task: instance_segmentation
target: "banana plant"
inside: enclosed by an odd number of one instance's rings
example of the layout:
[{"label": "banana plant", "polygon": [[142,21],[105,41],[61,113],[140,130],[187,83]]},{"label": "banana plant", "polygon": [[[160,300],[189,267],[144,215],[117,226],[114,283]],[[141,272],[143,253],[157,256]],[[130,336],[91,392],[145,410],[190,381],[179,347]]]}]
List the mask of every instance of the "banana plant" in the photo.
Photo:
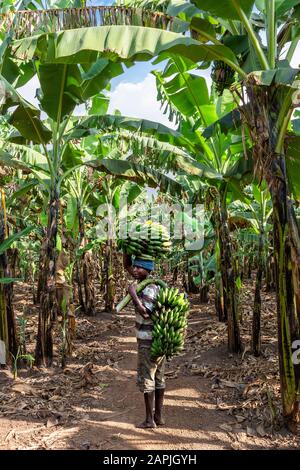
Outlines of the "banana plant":
[{"label": "banana plant", "polygon": [[[290,183],[296,179],[293,173],[293,161],[288,158],[289,153],[285,149],[285,140],[292,113],[297,102],[297,87],[294,81],[299,71],[291,68],[290,63],[299,40],[299,30],[297,20],[299,1],[278,2],[270,0],[256,2],[258,13],[254,12],[254,0],[226,0],[217,3],[212,0],[193,0],[193,2],[171,2],[167,11],[188,23],[192,33],[190,37],[171,31],[163,31],[153,27],[114,25],[63,31],[55,35],[44,33],[14,41],[12,47],[15,58],[29,60],[38,57],[49,62],[72,64],[85,60],[91,61],[102,55],[111,56],[112,52],[115,59],[145,60],[165,52],[178,55],[204,66],[209,62],[220,61],[235,72],[236,86],[232,87],[239,109],[240,120],[248,130],[252,141],[255,167],[266,180],[270,189],[274,208],[274,240],[277,271],[277,284],[279,336],[279,361],[280,365],[284,416],[290,429],[297,431],[299,420],[299,365],[292,362],[292,345],[294,340],[299,340],[299,229],[290,196],[294,193]],[[291,42],[284,62],[279,61],[280,55],[289,40]],[[261,32],[266,33],[267,47],[263,46],[260,36]],[[217,79],[227,76],[218,67]],[[126,49],[123,39],[126,35]]]},{"label": "banana plant", "polygon": [[247,197],[243,202],[237,201],[230,206],[230,211],[232,211],[236,220],[248,222],[249,224],[248,228],[244,229],[242,233],[253,234],[255,237],[255,255],[257,262],[254,302],[253,311],[252,336],[252,351],[255,356],[261,355],[261,294],[263,275],[267,276],[268,264],[268,254],[270,230],[272,226],[270,220],[273,214],[273,209],[268,188],[263,181],[260,186],[253,184],[251,188],[247,192]]},{"label": "banana plant", "polygon": [[28,227],[8,237],[6,205],[4,188],[0,188],[0,271],[0,337],[1,349],[3,356],[0,360],[0,364],[6,364],[10,353],[15,355],[18,347],[16,324],[13,306],[13,282],[16,282],[20,280],[11,277],[7,258],[7,250],[18,240],[32,231],[33,227]]},{"label": "banana plant", "polygon": [[77,256],[75,261],[76,267],[76,272],[78,295],[79,304],[82,312],[91,316],[95,315],[95,296],[94,279],[92,265],[92,260],[88,250],[85,249],[88,243],[86,236],[85,217],[84,213],[88,204],[88,200],[95,189],[95,185],[90,182],[87,176],[86,168],[81,167],[74,170],[69,176],[65,182],[65,186],[68,192],[64,198],[66,202],[65,227],[68,238],[71,238],[75,253],[79,250],[81,254]]}]

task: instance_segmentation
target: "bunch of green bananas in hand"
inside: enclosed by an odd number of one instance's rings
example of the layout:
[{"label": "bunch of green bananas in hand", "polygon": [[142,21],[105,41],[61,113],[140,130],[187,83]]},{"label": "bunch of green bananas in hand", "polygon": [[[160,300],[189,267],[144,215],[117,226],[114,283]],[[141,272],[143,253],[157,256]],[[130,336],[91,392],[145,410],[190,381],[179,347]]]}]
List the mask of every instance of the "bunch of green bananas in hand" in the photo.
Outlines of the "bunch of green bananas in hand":
[{"label": "bunch of green bananas in hand", "polygon": [[143,224],[138,225],[135,227],[135,231],[133,235],[129,235],[126,239],[118,239],[118,247],[128,254],[140,258],[147,260],[153,260],[157,258],[160,258],[166,255],[170,252],[172,244],[168,232],[166,228],[160,224],[150,221],[148,221]]},{"label": "bunch of green bananas in hand", "polygon": [[153,358],[160,357],[164,355],[169,358],[182,350],[183,348],[187,325],[187,318],[189,310],[189,303],[184,294],[173,288],[161,288],[157,300],[156,308],[151,317],[153,324],[153,330],[152,334],[153,338],[151,349],[151,354]]}]

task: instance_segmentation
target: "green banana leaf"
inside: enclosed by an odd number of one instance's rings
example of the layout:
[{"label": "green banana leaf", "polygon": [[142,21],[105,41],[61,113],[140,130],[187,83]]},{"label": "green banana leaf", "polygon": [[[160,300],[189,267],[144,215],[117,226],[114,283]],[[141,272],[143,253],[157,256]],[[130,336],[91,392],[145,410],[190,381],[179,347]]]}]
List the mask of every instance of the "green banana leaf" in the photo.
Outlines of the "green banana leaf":
[{"label": "green banana leaf", "polygon": [[[163,73],[157,71],[152,73],[155,74],[158,90],[164,93],[167,98],[172,104],[182,115],[190,117],[198,113],[202,113],[201,107],[204,105],[208,105],[210,101],[206,82],[204,78],[187,72],[180,72],[179,70],[171,80],[166,80],[164,73]],[[175,58],[174,63],[175,65],[177,61]]]},{"label": "green banana leaf", "polygon": [[290,136],[287,140],[288,144],[286,154],[286,163],[287,173],[288,177],[294,197],[298,200],[300,200],[300,177],[299,179],[300,171],[300,136]]},{"label": "green banana leaf", "polygon": [[0,278],[0,284],[9,284],[15,282],[20,282],[24,280],[21,278]]},{"label": "green banana leaf", "polygon": [[256,0],[218,0],[220,1],[212,0],[192,0],[192,3],[196,5],[200,10],[209,12],[209,13],[218,17],[228,19],[239,20],[240,18],[234,5],[237,4],[244,12],[248,17],[252,11],[255,1]]},{"label": "green banana leaf", "polygon": [[211,138],[216,133],[219,128],[223,134],[227,134],[229,131],[236,130],[241,127],[241,117],[240,112],[238,108],[235,109],[216,121],[205,129],[202,134],[205,139]]},{"label": "green banana leaf", "polygon": [[1,107],[1,114],[4,114],[11,106],[17,106],[9,119],[9,123],[17,129],[26,139],[38,144],[42,143],[45,144],[51,139],[52,135],[51,131],[42,123],[40,116],[40,111],[24,99],[6,79],[0,74],[0,88],[2,93],[5,93],[6,100]]},{"label": "green banana leaf", "polygon": [[31,191],[38,183],[38,181],[37,179],[33,179],[29,181],[31,182],[25,182],[20,185],[19,189],[15,190],[11,196],[8,200],[10,202],[11,202],[20,198],[24,195]]},{"label": "green banana leaf", "polygon": [[72,131],[65,136],[67,140],[77,139],[85,136],[98,134],[102,131],[110,129],[114,131],[118,129],[125,129],[129,131],[153,136],[162,142],[166,142],[179,147],[184,147],[189,149],[193,148],[188,141],[181,133],[162,124],[144,119],[134,118],[115,115],[109,115],[101,116],[95,115],[79,120]]},{"label": "green banana leaf", "polygon": [[155,188],[159,187],[161,192],[168,193],[172,195],[183,195],[185,192],[185,188],[178,182],[162,173],[140,164],[132,163],[124,160],[105,159],[101,160],[94,160],[85,162],[85,165],[89,166],[100,171],[106,172],[115,176],[121,177],[135,182],[139,184],[146,184],[151,187]]},{"label": "green banana leaf", "polygon": [[195,62],[202,61],[211,61],[219,58],[225,61],[230,61],[238,65],[237,59],[231,50],[225,46],[221,45],[201,44],[197,41],[177,33],[147,27],[131,26],[104,26],[69,30],[55,34],[43,34],[14,41],[12,45],[12,51],[15,57],[22,60],[30,60],[34,57],[39,57],[42,62],[71,64],[78,63],[85,64],[94,62],[99,58],[99,54],[111,60],[123,59],[140,60],[144,61],[156,56],[165,51],[185,57]]},{"label": "green banana leaf", "polygon": [[34,226],[30,226],[26,228],[17,233],[14,234],[5,239],[0,245],[0,255],[1,255],[7,250],[8,250],[13,243],[18,240],[24,236],[25,236],[34,230],[35,228]]},{"label": "green banana leaf", "polygon": [[41,86],[40,101],[42,108],[53,121],[60,123],[63,118],[71,114],[77,104],[81,102],[81,76],[79,67],[76,65],[52,64],[41,64],[38,68],[38,74]]},{"label": "green banana leaf", "polygon": [[190,155],[179,148],[152,138],[148,138],[136,136],[132,136],[131,139],[138,141],[139,147],[139,155],[146,155],[151,149],[152,153],[152,159],[150,156],[148,159],[150,165],[158,169],[162,167],[166,167],[170,171],[176,172],[180,170],[184,172],[188,175],[196,175],[207,179],[220,180],[222,179],[222,175],[213,168],[206,165],[198,161]]}]

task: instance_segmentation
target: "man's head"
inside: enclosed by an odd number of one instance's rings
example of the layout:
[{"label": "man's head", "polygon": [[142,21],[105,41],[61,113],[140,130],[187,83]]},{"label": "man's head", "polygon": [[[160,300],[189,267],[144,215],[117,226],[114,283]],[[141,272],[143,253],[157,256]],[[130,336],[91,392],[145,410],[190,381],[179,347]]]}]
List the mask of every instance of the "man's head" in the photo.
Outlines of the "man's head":
[{"label": "man's head", "polygon": [[150,273],[154,268],[154,262],[149,260],[137,259],[136,258],[133,262],[132,273],[134,278],[141,281],[147,278]]}]

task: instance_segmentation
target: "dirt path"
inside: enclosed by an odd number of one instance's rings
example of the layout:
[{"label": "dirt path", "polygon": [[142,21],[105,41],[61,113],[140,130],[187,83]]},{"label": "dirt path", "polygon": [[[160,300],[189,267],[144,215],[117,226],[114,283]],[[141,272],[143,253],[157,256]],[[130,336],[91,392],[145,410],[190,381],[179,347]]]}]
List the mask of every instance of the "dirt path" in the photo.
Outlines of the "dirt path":
[{"label": "dirt path", "polygon": [[[20,371],[20,379],[13,381],[10,371],[0,371],[0,449],[107,449],[112,450],[135,449],[172,449],[176,450],[221,449],[297,448],[300,442],[282,429],[266,428],[268,405],[264,400],[265,384],[277,386],[276,366],[271,362],[266,367],[269,375],[257,382],[266,361],[264,356],[258,361],[252,357],[234,358],[227,353],[225,325],[218,323],[212,315],[213,305],[200,306],[194,301],[189,323],[188,338],[184,354],[172,360],[167,367],[167,386],[165,404],[166,427],[152,430],[143,430],[135,427],[144,417],[143,397],[135,385],[136,369],[136,341],[134,337],[134,314],[129,310],[119,318],[111,314],[99,314],[95,319],[79,318],[74,357],[63,372],[58,366],[50,370]],[[265,349],[272,351],[272,334],[265,338]],[[35,323],[35,312],[33,311],[28,334],[30,339]],[[245,335],[249,328],[245,324]]]},{"label": "dirt path", "polygon": [[[181,371],[176,378],[168,378],[165,403],[166,427],[153,430],[142,430],[135,427],[144,417],[143,397],[135,385],[136,351],[136,341],[132,334],[132,326],[125,328],[124,335],[118,338],[115,346],[123,358],[118,364],[116,373],[112,383],[107,388],[104,393],[101,409],[94,409],[89,412],[89,417],[86,428],[81,427],[80,433],[73,442],[76,448],[83,441],[90,443],[93,448],[99,445],[104,449],[219,449],[230,448],[230,441],[218,428],[218,424],[224,423],[224,418],[215,413],[213,404],[207,402],[207,380],[194,376],[185,376]],[[175,364],[171,362],[168,366],[167,374],[172,376]]]}]

